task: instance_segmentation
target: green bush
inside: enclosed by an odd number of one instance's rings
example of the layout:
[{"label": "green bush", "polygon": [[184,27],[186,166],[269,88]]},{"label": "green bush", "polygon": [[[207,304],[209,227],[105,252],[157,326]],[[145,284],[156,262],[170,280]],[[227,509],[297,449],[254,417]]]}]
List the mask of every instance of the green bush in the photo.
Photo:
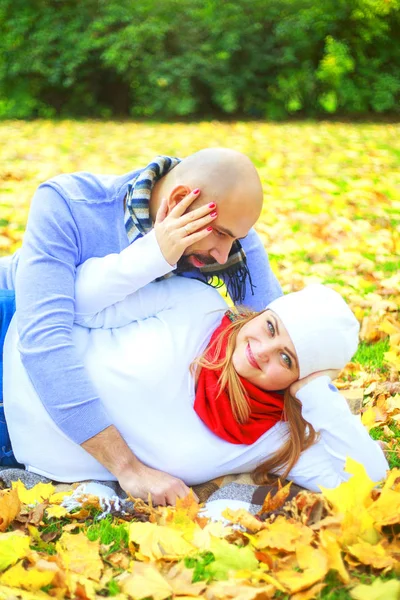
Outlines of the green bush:
[{"label": "green bush", "polygon": [[220,116],[227,115],[280,119],[294,114],[315,117],[331,114],[346,115],[399,112],[400,80],[400,0],[225,0],[36,0],[3,0],[0,4],[0,118],[21,118],[67,116],[120,116],[151,117]]}]

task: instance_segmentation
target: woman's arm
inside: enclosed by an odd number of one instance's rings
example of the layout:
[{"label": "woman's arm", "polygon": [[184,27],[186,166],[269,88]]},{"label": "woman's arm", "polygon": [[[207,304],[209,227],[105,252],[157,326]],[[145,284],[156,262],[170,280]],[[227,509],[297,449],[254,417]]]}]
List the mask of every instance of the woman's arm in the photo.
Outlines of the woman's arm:
[{"label": "woman's arm", "polygon": [[170,265],[164,258],[156,239],[154,230],[137,240],[118,254],[112,254],[99,258],[91,258],[78,267],[75,282],[75,323],[86,324],[96,315],[106,308],[122,301],[127,297],[156,279],[169,273],[176,267]]},{"label": "woman's arm", "polygon": [[302,453],[298,462],[292,470],[289,477],[301,485],[318,491],[318,486],[333,487],[348,479],[348,475],[343,471],[347,457],[351,457],[358,462],[363,464],[370,478],[375,481],[379,481],[384,478],[389,467],[383,452],[379,445],[370,437],[358,416],[352,414],[345,399],[338,391],[327,376],[321,376],[312,380],[297,391],[296,396],[302,404],[302,414],[305,420],[312,425],[320,435],[320,440],[314,446]]}]

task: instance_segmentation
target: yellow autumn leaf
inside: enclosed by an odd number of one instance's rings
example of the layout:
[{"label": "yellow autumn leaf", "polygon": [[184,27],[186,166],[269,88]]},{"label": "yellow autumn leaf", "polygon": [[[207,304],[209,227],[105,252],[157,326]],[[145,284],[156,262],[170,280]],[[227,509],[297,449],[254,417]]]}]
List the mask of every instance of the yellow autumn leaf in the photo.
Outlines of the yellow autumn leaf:
[{"label": "yellow autumn leaf", "polygon": [[400,580],[392,580],[384,581],[380,579],[376,579],[369,585],[361,584],[355,587],[350,591],[350,595],[353,600],[400,600]]},{"label": "yellow autumn leaf", "polygon": [[130,547],[133,554],[136,552],[133,544],[138,545],[141,555],[151,560],[157,560],[162,558],[169,559],[179,559],[192,553],[197,549],[183,538],[183,530],[182,532],[172,528],[148,522],[131,523],[129,530],[129,537]]},{"label": "yellow autumn leaf", "polygon": [[284,585],[288,590],[292,594],[308,588],[322,580],[328,572],[329,567],[328,558],[323,550],[307,545],[298,545],[296,548],[296,556],[299,568],[302,570],[298,571],[292,569],[288,569],[277,571],[275,575],[280,583]]},{"label": "yellow autumn leaf", "polygon": [[291,596],[291,600],[312,600],[320,598],[320,592],[326,587],[326,583],[317,583],[307,590],[301,591]]},{"label": "yellow autumn leaf", "polygon": [[244,509],[232,510],[227,508],[222,512],[222,516],[227,520],[233,524],[239,524],[250,532],[255,533],[259,531],[264,528],[264,523],[263,523],[253,515]]},{"label": "yellow autumn leaf", "polygon": [[372,503],[368,509],[368,512],[374,520],[377,525],[381,527],[385,525],[393,525],[400,522],[400,490],[392,489],[395,483],[400,477],[400,469],[392,469],[389,473],[379,496],[376,501]]},{"label": "yellow autumn leaf", "polygon": [[48,482],[48,484],[40,483],[36,484],[35,486],[28,490],[22,482],[19,480],[16,482],[12,482],[12,488],[17,490],[19,498],[21,502],[28,505],[32,505],[40,503],[49,498],[53,494],[54,490],[54,486]]},{"label": "yellow autumn leaf", "polygon": [[133,599],[151,598],[154,600],[164,600],[173,595],[173,588],[154,566],[147,564],[135,561],[132,574],[125,574],[117,580],[123,592]]},{"label": "yellow autumn leaf", "polygon": [[73,494],[74,490],[69,490],[71,491],[53,493],[49,498],[49,503],[52,504],[61,504],[63,501],[65,497],[69,497]]},{"label": "yellow autumn leaf", "polygon": [[321,529],[319,536],[321,546],[325,552],[328,562],[328,570],[335,570],[343,583],[348,584],[350,580],[350,577],[343,561],[341,549],[336,537],[329,529]]},{"label": "yellow autumn leaf", "polygon": [[68,510],[64,507],[56,504],[51,506],[46,509],[46,516],[49,518],[60,518],[68,514]]},{"label": "yellow autumn leaf", "polygon": [[0,600],[49,600],[49,596],[46,592],[38,591],[32,592],[20,589],[11,588],[7,586],[0,585]]},{"label": "yellow autumn leaf", "polygon": [[49,585],[53,580],[56,574],[54,571],[46,570],[39,570],[35,568],[25,569],[20,561],[17,564],[11,567],[4,573],[0,577],[0,584],[11,587],[20,588],[30,591],[36,591],[45,586]]},{"label": "yellow autumn leaf", "polygon": [[373,482],[367,474],[364,466],[351,458],[347,458],[345,468],[345,472],[352,474],[352,477],[347,481],[332,489],[325,488],[321,485],[320,488],[325,498],[327,498],[337,512],[344,513],[358,508],[362,505],[369,504],[370,495],[377,482]]},{"label": "yellow autumn leaf", "polygon": [[14,532],[0,533],[0,571],[4,571],[8,566],[15,564],[18,560],[27,556],[30,550],[29,548],[30,538],[18,531]]},{"label": "yellow autumn leaf", "polygon": [[393,567],[396,563],[395,559],[389,555],[387,553],[381,543],[373,545],[369,544],[362,540],[361,542],[348,546],[347,550],[363,564],[371,566],[375,569],[384,569]]},{"label": "yellow autumn leaf", "polygon": [[72,534],[64,532],[56,545],[56,548],[65,570],[78,574],[84,574],[86,578],[95,580],[99,582],[103,568],[103,564],[99,552],[99,541],[90,541],[84,533]]},{"label": "yellow autumn leaf", "polygon": [[20,511],[21,505],[18,494],[17,490],[6,489],[0,491],[0,532],[4,532],[12,521],[13,521]]},{"label": "yellow autumn leaf", "polygon": [[296,521],[287,519],[282,516],[278,516],[276,520],[272,523],[265,524],[265,528],[254,535],[252,539],[254,546],[258,549],[269,548],[273,548],[290,552],[294,552],[297,545],[306,545],[310,544],[314,536],[313,531],[308,527]]}]

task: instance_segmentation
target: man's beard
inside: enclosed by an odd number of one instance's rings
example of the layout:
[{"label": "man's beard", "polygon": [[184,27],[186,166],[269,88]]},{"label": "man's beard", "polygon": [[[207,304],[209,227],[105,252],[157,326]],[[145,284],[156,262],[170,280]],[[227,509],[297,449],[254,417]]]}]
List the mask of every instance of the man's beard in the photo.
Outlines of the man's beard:
[{"label": "man's beard", "polygon": [[216,262],[212,257],[194,253],[189,255],[183,255],[177,263],[177,267],[175,273],[191,272],[195,272],[199,270],[199,267],[194,266],[189,259],[191,256],[195,256],[199,260],[205,265],[210,265]]}]

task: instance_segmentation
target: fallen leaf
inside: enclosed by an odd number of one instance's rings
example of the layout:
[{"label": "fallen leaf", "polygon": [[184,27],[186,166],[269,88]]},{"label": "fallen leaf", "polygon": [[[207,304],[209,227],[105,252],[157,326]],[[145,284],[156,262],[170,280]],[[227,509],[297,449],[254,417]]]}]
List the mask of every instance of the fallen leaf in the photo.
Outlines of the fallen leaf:
[{"label": "fallen leaf", "polygon": [[173,588],[154,566],[148,564],[135,561],[133,568],[133,573],[129,574],[124,574],[117,580],[123,592],[133,599],[151,598],[154,600],[163,600],[173,595]]},{"label": "fallen leaf", "polygon": [[191,553],[197,549],[183,538],[183,533],[175,529],[168,527],[147,522],[143,523],[142,522],[131,523],[129,530],[129,539],[131,551],[135,555],[135,551],[133,544],[139,546],[141,555],[151,560],[157,560],[162,558],[172,560],[177,560]]},{"label": "fallen leaf", "polygon": [[21,507],[21,502],[20,502],[17,490],[13,489],[0,490],[0,532],[4,532],[20,511]]},{"label": "fallen leaf", "polygon": [[15,564],[18,560],[27,556],[30,550],[29,548],[30,538],[20,532],[16,531],[14,532],[0,533],[0,571],[4,571],[8,566]]},{"label": "fallen leaf", "polygon": [[56,548],[62,562],[64,569],[68,572],[70,571],[77,574],[84,574],[86,578],[91,579],[95,581],[99,581],[102,573],[103,565],[99,552],[99,541],[90,541],[84,533],[72,534],[64,532],[59,540],[56,544]]},{"label": "fallen leaf", "polygon": [[39,570],[35,568],[25,569],[20,561],[17,564],[11,567],[4,573],[0,577],[0,584],[20,589],[21,588],[30,591],[36,591],[45,586],[49,585],[53,580],[56,574],[54,571]]},{"label": "fallen leaf", "polygon": [[355,600],[400,600],[400,581],[394,580],[383,581],[380,579],[375,579],[371,585],[367,585],[361,584],[353,588],[350,592],[350,596]]},{"label": "fallen leaf", "polygon": [[28,505],[32,505],[40,503],[49,498],[54,492],[54,486],[51,484],[38,483],[33,487],[27,490],[25,486],[19,479],[17,482],[12,482],[12,488],[17,490],[19,498],[21,502]]}]

